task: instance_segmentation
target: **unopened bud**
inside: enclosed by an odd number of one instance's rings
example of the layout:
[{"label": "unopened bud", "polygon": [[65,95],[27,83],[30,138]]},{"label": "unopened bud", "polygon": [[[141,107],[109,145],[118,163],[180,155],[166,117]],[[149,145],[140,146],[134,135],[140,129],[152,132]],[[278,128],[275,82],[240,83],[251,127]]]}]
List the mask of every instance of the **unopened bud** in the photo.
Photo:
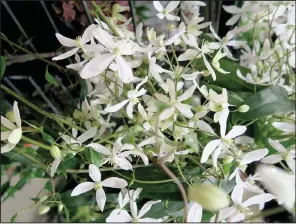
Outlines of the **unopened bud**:
[{"label": "unopened bud", "polygon": [[46,201],[48,197],[49,196],[44,196],[40,198],[39,201],[42,202]]},{"label": "unopened bud", "polygon": [[238,109],[239,112],[243,113],[247,112],[250,108],[249,106],[244,104],[245,105],[241,105]]},{"label": "unopened bud", "polygon": [[10,111],[6,113],[6,117],[9,118],[7,119],[13,122],[15,122],[14,115],[12,111]]},{"label": "unopened bud", "polygon": [[211,184],[203,184],[197,187],[193,186],[189,188],[189,193],[188,195],[190,199],[199,203],[205,210],[212,211],[218,211],[224,208],[229,206],[230,202],[231,202],[228,194],[222,189],[215,185]]},{"label": "unopened bud", "polygon": [[50,209],[50,207],[45,205],[41,205],[38,210],[38,214],[41,215],[46,214]]},{"label": "unopened bud", "polygon": [[59,159],[61,155],[60,150],[56,145],[53,145],[50,150],[50,152],[53,158],[55,159]]},{"label": "unopened bud", "polygon": [[227,156],[223,159],[223,163],[226,164],[232,163],[231,162],[235,159],[233,157],[228,155],[229,156]]},{"label": "unopened bud", "polygon": [[59,204],[58,207],[58,212],[61,212],[63,210],[64,206],[63,204]]}]

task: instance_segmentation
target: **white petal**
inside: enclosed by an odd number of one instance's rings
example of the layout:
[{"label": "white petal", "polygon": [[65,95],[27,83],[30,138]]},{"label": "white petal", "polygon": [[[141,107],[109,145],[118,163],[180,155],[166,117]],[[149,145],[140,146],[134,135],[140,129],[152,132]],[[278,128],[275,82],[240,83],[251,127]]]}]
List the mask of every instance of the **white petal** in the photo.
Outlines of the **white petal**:
[{"label": "white petal", "polygon": [[262,194],[254,196],[250,198],[244,202],[243,201],[242,206],[247,207],[251,205],[258,204],[262,204],[263,202],[263,204],[271,200],[277,198],[274,195],[267,193],[263,194]]},{"label": "white petal", "polygon": [[68,38],[58,33],[54,34],[56,35],[56,37],[60,43],[64,46],[69,47],[75,47],[76,45],[76,44],[75,40]]},{"label": "white petal", "polygon": [[275,154],[268,156],[260,161],[263,163],[270,164],[275,164],[281,161],[282,160],[283,160],[282,156],[278,154]]},{"label": "white petal", "polygon": [[156,98],[157,99],[166,104],[170,104],[170,99],[166,96],[162,94],[156,93],[154,95]]},{"label": "white petal", "polygon": [[101,182],[102,186],[106,187],[115,188],[123,188],[127,186],[128,184],[124,179],[116,177],[110,177],[112,178],[108,178]]},{"label": "white petal", "polygon": [[141,142],[141,143],[137,146],[141,148],[142,147],[149,144],[155,144],[156,142],[156,137],[154,136],[151,137]]},{"label": "white petal", "polygon": [[163,19],[164,17],[165,16],[161,13],[157,13],[157,17],[160,19]]},{"label": "white petal", "polygon": [[216,39],[220,41],[222,41],[222,40],[216,33],[211,24],[210,25],[210,30],[215,38]]},{"label": "white petal", "polygon": [[162,222],[162,219],[148,218],[142,218],[144,219],[139,219],[139,222],[147,223],[145,222],[150,223]]},{"label": "white petal", "polygon": [[213,69],[207,60],[204,54],[203,53],[203,58],[205,65],[207,69],[210,73],[211,74],[214,81],[216,80],[216,75]]},{"label": "white petal", "polygon": [[6,140],[7,140],[12,132],[13,131],[5,131],[1,132],[1,139],[0,137],[1,141]]},{"label": "white petal", "polygon": [[158,203],[162,202],[159,200],[157,201],[149,201],[143,205],[143,206],[138,215],[139,218],[143,217],[151,208],[152,206],[153,205],[157,203]]},{"label": "white petal", "polygon": [[181,1],[170,1],[166,7],[167,8],[165,8],[167,12],[170,12],[177,8],[180,2]]},{"label": "white petal", "polygon": [[223,146],[224,145],[219,145],[215,151],[213,152],[212,159],[213,164],[215,168],[219,168],[217,166],[217,161],[218,157],[220,154],[222,150]]},{"label": "white petal", "polygon": [[112,36],[107,32],[101,28],[100,27],[96,27],[98,28],[93,31],[94,38],[95,38],[106,47],[110,49],[113,49],[114,45],[112,38]]},{"label": "white petal", "polygon": [[243,191],[243,186],[240,185],[236,185],[233,190],[231,194],[231,197],[233,201],[235,204],[240,205],[242,203]]},{"label": "white petal", "polygon": [[93,24],[89,26],[85,29],[85,30],[82,36],[82,43],[84,44],[90,41],[93,36],[93,30],[97,27]]},{"label": "white petal", "polygon": [[179,55],[178,60],[179,61],[184,61],[191,60],[195,58],[199,52],[198,50],[191,49],[187,49],[183,54]]},{"label": "white petal", "polygon": [[243,134],[247,129],[247,127],[246,126],[242,126],[238,125],[239,126],[233,126],[232,128],[225,137],[229,139],[232,139]]},{"label": "white petal", "polygon": [[226,108],[220,113],[219,119],[220,129],[220,133],[221,137],[224,137],[226,132],[227,120],[229,114],[229,110],[230,109]]},{"label": "white petal", "polygon": [[136,30],[136,40],[139,42],[141,42],[141,40],[143,33],[143,23],[141,22],[137,25]]},{"label": "white petal", "polygon": [[295,171],[296,168],[295,159],[287,159],[286,162],[289,168],[290,168],[294,175],[295,175],[296,172]]},{"label": "white petal", "polygon": [[95,188],[96,184],[97,183],[91,182],[85,182],[83,183],[82,183],[76,186],[73,190],[71,194],[71,196],[76,196],[82,194],[91,190]]},{"label": "white petal", "polygon": [[219,139],[215,140],[213,140],[208,143],[205,147],[203,151],[203,153],[201,159],[201,163],[203,163],[207,161],[209,157],[216,148],[221,144],[221,140]]},{"label": "white petal", "polygon": [[186,100],[191,97],[192,97],[193,94],[196,88],[196,87],[197,86],[193,85],[187,89],[182,95],[177,98],[178,101],[181,102]]},{"label": "white petal", "polygon": [[238,175],[239,168],[236,168],[233,172],[229,177],[229,180],[231,180],[236,176]]},{"label": "white petal", "polygon": [[147,121],[149,119],[148,115],[145,110],[141,104],[142,103],[138,103],[138,111],[142,117],[143,119]]},{"label": "white petal", "polygon": [[246,216],[244,213],[240,213],[231,218],[231,222],[240,222],[244,220]]},{"label": "white petal", "polygon": [[252,144],[254,143],[254,139],[248,136],[240,136],[236,138],[235,139],[235,143],[238,144]]},{"label": "white petal", "polygon": [[269,138],[268,140],[270,145],[277,151],[281,153],[285,153],[286,151],[286,149],[280,144],[278,140],[273,140]]},{"label": "white petal", "polygon": [[161,120],[165,120],[169,118],[174,112],[174,107],[170,107],[166,109],[159,115],[159,119]]},{"label": "white petal", "polygon": [[89,144],[85,147],[89,147],[96,151],[96,152],[101,153],[105,155],[111,155],[111,153],[109,149],[105,147],[100,144],[96,143],[93,143]]},{"label": "white petal", "polygon": [[229,5],[231,6],[225,5],[222,6],[225,11],[232,14],[236,14],[240,12],[241,10],[241,9],[234,5]]},{"label": "white petal", "polygon": [[98,55],[87,63],[84,67],[80,73],[81,78],[86,79],[94,77],[100,74],[105,71],[105,70],[109,65],[114,58],[116,56],[112,53],[108,53],[110,54]]},{"label": "white petal", "polygon": [[193,112],[191,110],[191,106],[186,104],[178,103],[177,103],[174,105],[182,115],[188,118],[192,118],[193,116]]},{"label": "white petal", "polygon": [[[132,170],[132,164],[125,158],[118,157],[117,159],[117,163],[120,168],[124,170]],[[128,152],[127,154],[129,154]]]},{"label": "white petal", "polygon": [[108,113],[113,112],[115,112],[119,110],[129,102],[128,98],[127,100],[125,100],[115,105],[108,107],[107,107],[103,110]]},{"label": "white petal", "polygon": [[180,21],[180,17],[169,14],[167,14],[165,15],[166,19],[167,19],[171,21]]},{"label": "white petal", "polygon": [[237,15],[232,16],[226,23],[227,26],[231,26],[235,24],[239,19],[240,18],[240,14],[235,14]]},{"label": "white petal", "polygon": [[97,127],[93,127],[89,129],[77,138],[77,140],[79,143],[83,143],[89,139],[93,138],[95,135],[97,131]]},{"label": "white petal", "polygon": [[1,147],[1,153],[5,153],[11,151],[16,145],[15,144],[7,143],[6,145],[2,146]]},{"label": "white petal", "polygon": [[51,59],[54,60],[62,60],[69,57],[73,55],[77,52],[79,48],[75,47],[77,48],[70,49],[72,50],[66,52],[63,54],[61,54]]},{"label": "white petal", "polygon": [[11,130],[18,128],[17,127],[17,126],[6,118],[2,116],[1,117],[1,124],[7,128]]},{"label": "white petal", "polygon": [[242,156],[241,160],[241,164],[249,164],[255,161],[258,161],[265,157],[268,153],[268,151],[265,147],[264,149],[260,149],[250,152],[247,153]]},{"label": "white petal", "polygon": [[227,46],[240,47],[241,47],[246,44],[246,41],[243,41],[231,40],[232,41],[228,41]]},{"label": "white petal", "polygon": [[126,109],[127,114],[129,118],[133,119],[133,107],[134,105],[130,100],[129,103]]},{"label": "white petal", "polygon": [[202,214],[202,207],[199,203],[195,202],[193,202],[193,203],[189,209],[187,218],[187,222],[201,222]]},{"label": "white petal", "polygon": [[153,1],[153,4],[156,10],[160,12],[162,12],[164,9],[161,3],[159,2],[161,1]]},{"label": "white petal", "polygon": [[94,182],[100,182],[101,180],[101,174],[99,170],[94,164],[90,164],[89,167],[89,175]]},{"label": "white petal", "polygon": [[20,140],[22,136],[22,130],[19,128],[13,130],[8,138],[8,142],[12,144],[17,144]]},{"label": "white petal", "polygon": [[21,127],[21,121],[20,114],[18,106],[18,104],[15,100],[13,106],[13,110],[14,118],[15,122],[20,129]]},{"label": "white petal", "polygon": [[96,192],[96,200],[99,207],[102,212],[103,212],[105,203],[106,203],[106,196],[104,191],[102,187],[100,190],[99,188]]},{"label": "white petal", "polygon": [[126,210],[123,210],[119,213],[121,214],[116,215],[112,215],[112,213],[107,217],[106,222],[116,223],[119,222],[125,222],[129,223],[132,222],[133,219]]},{"label": "white petal", "polygon": [[228,217],[232,216],[237,213],[237,209],[234,207],[227,207],[229,208],[222,209],[219,213],[218,220],[219,222],[228,218]]},{"label": "white petal", "polygon": [[201,120],[198,120],[196,124],[197,124],[197,128],[198,128],[203,131],[209,133],[213,134],[214,136],[215,134],[215,133],[209,124],[208,125],[205,121]]},{"label": "white petal", "polygon": [[130,210],[133,217],[138,217],[138,210],[136,202],[134,200],[130,200]]},{"label": "white petal", "polygon": [[53,177],[61,161],[60,159],[55,159],[52,164],[51,167],[51,172],[50,173],[51,177]]},{"label": "white petal", "polygon": [[115,60],[116,60],[118,72],[118,75],[122,82],[124,83],[128,83],[132,82],[134,77],[133,76],[132,70],[131,68],[125,60],[120,56],[116,56]]},{"label": "white petal", "polygon": [[287,132],[295,132],[295,124],[291,123],[283,122],[273,122],[272,125],[276,128],[282,131]]}]

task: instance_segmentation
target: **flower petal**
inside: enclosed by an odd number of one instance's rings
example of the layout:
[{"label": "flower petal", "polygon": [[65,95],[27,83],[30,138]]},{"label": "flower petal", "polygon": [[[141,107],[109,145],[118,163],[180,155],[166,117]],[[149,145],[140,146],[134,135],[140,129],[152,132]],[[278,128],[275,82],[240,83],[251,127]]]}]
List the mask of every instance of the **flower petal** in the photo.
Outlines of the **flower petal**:
[{"label": "flower petal", "polygon": [[8,142],[12,144],[17,144],[20,140],[22,136],[22,130],[19,128],[13,130],[8,138]]},{"label": "flower petal", "polygon": [[193,202],[189,209],[187,218],[187,222],[201,222],[202,214],[202,207],[199,203],[195,202]]},{"label": "flower petal", "polygon": [[141,143],[137,146],[141,148],[142,147],[149,144],[155,144],[156,142],[156,137],[154,136],[151,137],[141,142]]},{"label": "flower petal", "polygon": [[165,8],[168,13],[172,11],[177,8],[180,2],[181,1],[170,1],[166,7],[167,8]]},{"label": "flower petal", "polygon": [[201,159],[201,163],[203,163],[207,161],[210,155],[221,143],[221,140],[219,139],[215,139],[217,140],[213,140],[208,143],[205,147],[203,151],[203,153]]},{"label": "flower petal", "polygon": [[20,114],[18,106],[18,102],[14,101],[13,107],[13,111],[14,117],[15,122],[20,129],[21,127],[21,121]]},{"label": "flower petal", "polygon": [[12,132],[13,131],[5,131],[1,132],[1,139],[0,137],[1,141],[6,140],[7,140]]},{"label": "flower petal", "polygon": [[117,163],[120,168],[124,170],[132,170],[132,164],[125,158],[118,157],[117,159]]},{"label": "flower petal", "polygon": [[53,60],[57,60],[55,61],[59,60],[62,60],[69,57],[73,55],[77,52],[79,48],[77,47],[74,48],[68,51],[63,54],[61,54],[53,58],[51,59]]},{"label": "flower petal", "polygon": [[77,140],[79,143],[83,143],[89,139],[93,138],[95,135],[97,131],[97,127],[93,127],[89,129],[77,138]]},{"label": "flower petal", "polygon": [[85,182],[83,183],[82,183],[76,186],[73,190],[71,194],[71,196],[76,196],[82,194],[91,190],[95,188],[96,184],[97,183],[91,182]]},{"label": "flower petal", "polygon": [[181,102],[186,100],[190,98],[190,96],[191,98],[196,88],[196,87],[197,86],[193,85],[187,89],[182,95],[177,98],[178,101]]},{"label": "flower petal", "polygon": [[68,38],[58,33],[54,34],[56,35],[56,37],[60,43],[61,44],[64,46],[69,47],[76,47],[76,43],[75,40]]},{"label": "flower petal", "polygon": [[234,203],[238,205],[240,205],[242,202],[243,193],[244,189],[243,191],[243,186],[241,185],[236,185],[233,190],[231,194],[231,197]]},{"label": "flower petal", "polygon": [[170,107],[166,109],[159,115],[159,120],[165,120],[169,118],[174,112],[175,108],[174,110],[174,107]]},{"label": "flower petal", "polygon": [[15,144],[7,143],[6,145],[2,146],[1,147],[1,153],[5,153],[11,151],[16,145]]},{"label": "flower petal", "polygon": [[281,161],[282,160],[283,160],[282,156],[278,154],[275,154],[268,156],[260,161],[263,163],[270,164],[275,164]]},{"label": "flower petal", "polygon": [[186,104],[178,103],[177,102],[174,106],[176,107],[181,114],[190,119],[191,118],[193,117],[193,112],[191,110],[191,106]]},{"label": "flower petal", "polygon": [[217,167],[217,161],[218,157],[220,154],[222,150],[223,146],[224,145],[219,145],[215,151],[213,152],[212,159],[213,164],[216,169]]},{"label": "flower petal", "polygon": [[53,177],[61,161],[60,159],[55,159],[52,164],[51,167],[50,176]]},{"label": "flower petal", "polygon": [[121,212],[117,215],[113,215],[111,211],[111,214],[107,217],[106,222],[116,223],[119,222],[124,222],[131,223],[133,219],[126,210],[121,210]]},{"label": "flower petal", "polygon": [[124,179],[116,177],[110,177],[112,178],[108,178],[101,182],[102,186],[106,187],[115,188],[123,188],[127,186],[128,184]]},{"label": "flower petal", "polygon": [[203,131],[211,134],[216,135],[215,133],[209,124],[208,125],[205,121],[201,120],[198,120],[196,124],[197,124],[197,128],[198,128]]},{"label": "flower petal", "polygon": [[288,166],[291,170],[293,173],[294,175],[296,172],[295,173],[296,168],[295,159],[294,159],[290,158],[292,159],[287,159],[286,162]]},{"label": "flower petal", "polygon": [[93,30],[93,34],[94,38],[95,38],[102,44],[106,47],[110,49],[113,49],[114,45],[112,38],[112,36],[107,32],[101,28],[100,27],[96,27],[98,28]]},{"label": "flower petal", "polygon": [[133,107],[134,105],[130,100],[129,103],[127,107],[126,108],[126,112],[129,118],[133,119]]},{"label": "flower petal", "polygon": [[265,147],[264,149],[260,149],[250,152],[247,153],[242,156],[241,160],[241,164],[249,164],[255,161],[258,161],[265,157],[268,153],[268,151]]},{"label": "flower petal", "polygon": [[159,2],[161,1],[153,1],[153,4],[156,10],[160,12],[162,12],[164,9],[161,3]]},{"label": "flower petal", "polygon": [[109,149],[105,147],[100,144],[96,143],[92,143],[85,146],[88,147],[89,147],[96,151],[96,152],[101,153],[105,155],[111,155],[111,153]]},{"label": "flower petal", "polygon": [[220,111],[219,120],[218,119],[220,126],[220,133],[221,137],[224,137],[226,132],[227,120],[229,114],[229,110],[230,109],[226,108],[221,112]]},{"label": "flower petal", "polygon": [[244,213],[240,213],[231,218],[231,222],[240,222],[244,220],[246,216]]},{"label": "flower petal", "polygon": [[249,199],[242,203],[242,206],[247,207],[251,205],[258,204],[262,204],[263,202],[263,204],[271,200],[276,198],[275,196],[269,193],[266,193],[262,194],[250,197]]},{"label": "flower petal", "polygon": [[152,206],[153,205],[157,203],[159,203],[162,201],[160,200],[156,201],[149,201],[143,205],[143,206],[140,211],[138,215],[138,219],[139,218],[143,217],[151,208]]},{"label": "flower petal", "polygon": [[197,50],[191,49],[187,49],[184,53],[179,55],[178,60],[179,61],[185,61],[194,59],[198,54],[200,52]]},{"label": "flower petal", "polygon": [[96,193],[96,200],[99,207],[102,212],[103,212],[105,203],[106,203],[106,196],[104,191],[103,188],[101,188],[97,190]]},{"label": "flower petal", "polygon": [[167,19],[171,21],[180,21],[180,17],[172,15],[173,14],[167,14],[165,15],[166,19]]},{"label": "flower petal", "polygon": [[124,83],[128,83],[132,82],[134,77],[133,76],[132,70],[131,68],[125,60],[120,56],[116,56],[115,60],[116,60],[117,67],[118,71],[118,75],[122,82]]},{"label": "flower petal", "polygon": [[115,112],[119,110],[129,102],[128,98],[127,100],[125,100],[119,103],[112,106],[111,106],[108,107],[108,106],[103,110],[108,113],[113,112]]},{"label": "flower petal", "polygon": [[97,27],[93,24],[92,24],[86,28],[83,34],[81,40],[82,38],[82,43],[84,44],[90,41],[93,37],[93,30]]},{"label": "flower petal", "polygon": [[89,175],[94,182],[100,182],[101,180],[101,174],[98,168],[94,164],[90,164],[89,167]]},{"label": "flower petal", "polygon": [[268,140],[270,145],[277,151],[281,153],[285,153],[286,151],[286,149],[280,144],[278,140],[273,140],[269,138]]},{"label": "flower petal", "polygon": [[15,129],[18,127],[16,125],[6,118],[2,116],[1,117],[1,124],[7,128],[11,130]]},{"label": "flower petal", "polygon": [[229,139],[232,139],[243,134],[247,129],[247,127],[246,126],[236,125],[238,126],[233,126],[232,128],[225,137]]}]

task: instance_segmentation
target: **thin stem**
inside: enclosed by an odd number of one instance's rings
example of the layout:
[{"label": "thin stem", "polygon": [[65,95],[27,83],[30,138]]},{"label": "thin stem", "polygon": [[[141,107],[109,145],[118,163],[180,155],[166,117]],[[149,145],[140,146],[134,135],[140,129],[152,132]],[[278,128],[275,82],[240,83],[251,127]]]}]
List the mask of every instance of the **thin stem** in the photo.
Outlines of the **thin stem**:
[{"label": "thin stem", "polygon": [[129,0],[129,5],[132,18],[133,28],[134,26],[134,32],[136,29],[136,17],[135,8],[135,4],[134,0]]},{"label": "thin stem", "polygon": [[21,137],[22,139],[23,140],[34,145],[36,145],[40,147],[41,148],[48,150],[52,149],[51,148],[50,146],[46,145],[34,140],[24,136]]},{"label": "thin stem", "polygon": [[180,174],[184,181],[185,182],[186,182],[188,186],[191,186],[189,182],[188,182],[183,174],[181,169],[178,163],[179,163],[179,160],[176,156],[175,158],[175,163]]}]

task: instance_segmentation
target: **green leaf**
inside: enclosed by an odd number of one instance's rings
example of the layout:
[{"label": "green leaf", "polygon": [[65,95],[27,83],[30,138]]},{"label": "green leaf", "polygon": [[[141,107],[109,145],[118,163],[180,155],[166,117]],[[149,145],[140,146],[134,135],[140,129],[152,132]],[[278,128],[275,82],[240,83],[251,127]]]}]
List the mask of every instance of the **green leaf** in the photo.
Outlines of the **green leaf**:
[{"label": "green leaf", "polygon": [[101,163],[101,157],[99,153],[94,150],[90,149],[91,160],[92,164],[97,165],[95,166],[100,167]]},{"label": "green leaf", "polygon": [[10,222],[13,223],[14,223],[16,218],[17,218],[18,214],[19,213],[15,214],[16,215],[12,216]]},{"label": "green leaf", "polygon": [[70,216],[68,208],[65,206],[64,205],[64,210],[66,218],[66,222],[69,223],[70,221]]},{"label": "green leaf", "polygon": [[52,84],[56,86],[59,86],[59,84],[56,80],[48,71],[48,67],[47,65],[46,70],[45,77],[48,83]]},{"label": "green leaf", "polygon": [[5,183],[1,185],[0,192],[1,198],[5,192],[6,192],[10,185],[10,183],[11,182],[7,181]]},{"label": "green leaf", "polygon": [[5,72],[6,68],[6,60],[2,55],[1,57],[1,65],[0,80],[1,80]]},{"label": "green leaf", "polygon": [[43,140],[51,145],[55,142],[53,138],[51,136],[44,132],[43,127],[41,127],[40,130]]},{"label": "green leaf", "polygon": [[52,185],[50,180],[48,180],[45,185],[44,188],[45,189],[50,192],[52,192]]},{"label": "green leaf", "polygon": [[287,91],[283,88],[278,86],[274,86],[269,88],[262,90],[246,98],[244,104],[250,106],[250,110],[248,112],[244,113],[235,112],[232,117],[232,121],[236,124],[239,120],[243,122],[253,120],[271,115],[278,114],[284,114],[289,113],[295,111],[295,101],[289,99]]}]

